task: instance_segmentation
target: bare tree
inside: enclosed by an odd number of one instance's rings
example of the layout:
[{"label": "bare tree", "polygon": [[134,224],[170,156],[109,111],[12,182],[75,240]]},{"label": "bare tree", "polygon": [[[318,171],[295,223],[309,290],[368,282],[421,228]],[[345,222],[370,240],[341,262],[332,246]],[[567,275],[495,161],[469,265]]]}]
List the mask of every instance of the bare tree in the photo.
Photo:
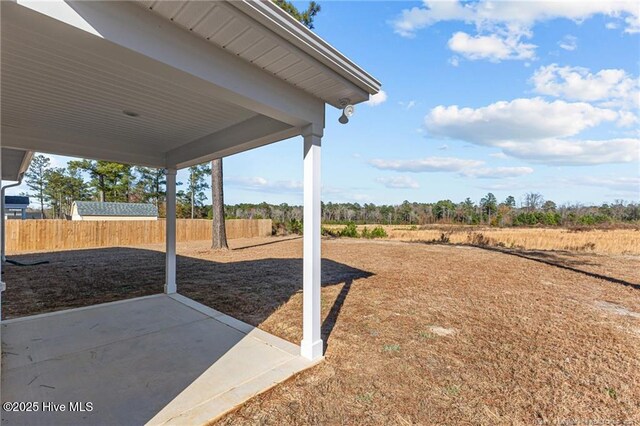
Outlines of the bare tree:
[{"label": "bare tree", "polygon": [[539,193],[530,192],[525,194],[524,199],[524,206],[527,212],[535,211],[541,207],[544,201],[543,196]]},{"label": "bare tree", "polygon": [[212,191],[212,249],[228,249],[225,225],[224,212],[223,178],[223,169],[222,158],[212,160],[211,165],[211,177],[212,181],[211,185]]}]

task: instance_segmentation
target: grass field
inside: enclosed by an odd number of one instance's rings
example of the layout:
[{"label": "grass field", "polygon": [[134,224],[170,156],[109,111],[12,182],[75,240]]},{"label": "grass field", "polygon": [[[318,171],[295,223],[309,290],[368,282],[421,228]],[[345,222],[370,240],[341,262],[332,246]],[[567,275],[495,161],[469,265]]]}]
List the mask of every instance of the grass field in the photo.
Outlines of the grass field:
[{"label": "grass field", "polygon": [[[620,229],[599,229],[573,230],[561,228],[495,228],[475,226],[455,226],[439,225],[429,226],[383,225],[390,239],[406,241],[447,242],[454,244],[481,244],[492,246],[530,250],[561,250],[610,254],[640,254],[640,228]],[[345,226],[329,225],[330,229],[340,229]],[[367,229],[373,229],[376,225],[366,225]],[[362,230],[365,225],[359,225],[357,229]]]},{"label": "grass field", "polygon": [[[634,425],[640,422],[640,259],[637,255],[602,255],[591,253],[548,252],[532,253],[559,266],[477,247],[354,239],[324,239],[322,305],[326,361],[265,393],[218,421],[224,425],[249,424],[621,424]],[[293,342],[301,340],[302,239],[283,240],[270,238],[261,240],[234,240],[231,252],[211,252],[205,243],[178,244],[178,290],[187,296]],[[3,295],[3,314],[12,317],[162,292],[164,256],[160,245],[142,247],[87,250],[18,256],[20,261],[50,260],[51,264],[25,268],[7,265],[4,279],[9,287]]]}]

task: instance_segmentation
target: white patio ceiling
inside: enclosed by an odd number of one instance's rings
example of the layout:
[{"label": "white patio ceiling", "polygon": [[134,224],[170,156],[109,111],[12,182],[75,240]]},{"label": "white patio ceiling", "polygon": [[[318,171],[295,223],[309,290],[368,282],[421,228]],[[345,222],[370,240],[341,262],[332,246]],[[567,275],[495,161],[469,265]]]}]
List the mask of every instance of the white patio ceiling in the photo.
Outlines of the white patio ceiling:
[{"label": "white patio ceiling", "polygon": [[[16,5],[7,5],[3,2],[1,51],[2,69],[1,75],[2,145],[6,147],[125,162],[157,167],[167,167],[167,156],[191,142],[251,119],[279,130],[291,129],[290,125],[272,119],[222,99],[211,85],[145,56],[74,27]],[[28,18],[31,25],[21,25],[20,19]],[[138,114],[134,118],[125,113]]]},{"label": "white patio ceiling", "polygon": [[[50,37],[43,33],[36,33],[21,27],[10,27],[7,37],[3,23],[2,58],[2,125],[7,127],[68,134],[91,139],[111,140],[133,145],[142,152],[149,150],[169,151],[187,142],[257,116],[255,112],[237,106],[205,93],[189,90],[146,70],[122,62],[112,50],[122,50],[96,37],[88,36],[84,47],[76,37],[81,30],[69,29],[70,37]],[[123,111],[137,113],[137,117],[128,116]]]},{"label": "white patio ceiling", "polygon": [[183,1],[179,2],[58,2],[84,21],[84,26],[67,20],[66,15],[42,14],[14,2],[2,2],[1,73],[2,147],[100,159],[157,167],[184,167],[299,135],[306,126],[324,127],[324,104],[338,105],[340,98],[349,98],[351,103],[358,103],[379,90],[379,83],[327,44],[287,16],[270,2]]}]

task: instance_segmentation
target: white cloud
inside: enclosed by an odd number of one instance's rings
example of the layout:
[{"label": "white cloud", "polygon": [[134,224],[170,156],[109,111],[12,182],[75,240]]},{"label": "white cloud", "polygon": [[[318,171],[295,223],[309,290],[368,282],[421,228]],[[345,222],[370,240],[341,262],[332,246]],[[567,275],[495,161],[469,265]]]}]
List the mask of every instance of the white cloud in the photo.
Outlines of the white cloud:
[{"label": "white cloud", "polygon": [[640,79],[632,77],[624,69],[604,69],[594,73],[587,68],[566,66],[561,67],[556,64],[541,67],[535,72],[530,80],[535,92],[540,94],[574,100],[590,102],[602,107],[618,109],[617,125],[621,127],[634,127],[640,122],[638,111],[640,107]]},{"label": "white cloud", "polygon": [[492,145],[500,141],[523,140],[536,140],[544,138],[573,136],[586,129],[597,125],[604,121],[614,121],[619,115],[612,110],[595,107],[587,103],[569,103],[559,100],[548,102],[540,98],[521,98],[510,101],[500,101],[481,108],[461,108],[457,106],[438,106],[432,109],[425,119],[426,129],[434,136],[463,140],[482,145]]},{"label": "white cloud", "polygon": [[596,140],[577,140],[547,139],[531,142],[504,142],[501,147],[506,154],[514,157],[551,164],[578,165],[591,165],[613,163],[628,163],[640,160],[640,139],[628,138],[618,138],[620,139]]},{"label": "white cloud", "polygon": [[499,152],[489,154],[490,157],[501,159],[505,159],[509,157],[501,151]]},{"label": "white cloud", "polygon": [[226,180],[228,183],[234,185],[241,185],[255,187],[266,187],[269,183],[265,178],[259,177],[233,177]]},{"label": "white cloud", "polygon": [[370,96],[370,97],[368,101],[364,102],[365,105],[372,106],[377,106],[383,103],[387,100],[387,95],[385,91],[384,90],[380,90],[377,94]]},{"label": "white cloud", "polygon": [[496,167],[494,168],[476,168],[462,171],[461,174],[466,177],[483,178],[504,178],[517,177],[531,174],[534,170],[529,167]]},{"label": "white cloud", "polygon": [[421,29],[443,21],[459,21],[475,24],[478,29],[491,28],[498,26],[528,28],[538,23],[560,18],[564,18],[579,23],[596,15],[601,14],[622,21],[626,24],[625,31],[631,33],[640,32],[639,22],[640,14],[637,2],[633,0],[563,1],[483,1],[464,3],[457,0],[424,0],[422,6],[403,10],[398,18],[392,22],[395,32],[404,37],[414,37],[417,31]]},{"label": "white cloud", "polygon": [[279,193],[283,192],[296,193],[302,192],[303,184],[299,181],[270,181],[262,177],[229,177],[225,179],[225,184],[247,190],[265,192],[272,192]]},{"label": "white cloud", "polygon": [[619,111],[620,117],[617,122],[617,125],[621,127],[632,127],[636,125],[640,122],[640,119],[637,114],[629,111]]},{"label": "white cloud", "polygon": [[376,178],[376,182],[380,183],[391,189],[415,189],[419,188],[419,183],[411,177],[407,176],[395,176],[393,177],[380,177]]},{"label": "white cloud", "polygon": [[564,99],[591,102],[605,102],[601,106],[618,106],[632,108],[637,108],[640,104],[640,79],[631,77],[626,71],[620,69],[603,69],[593,74],[589,69],[581,67],[559,66],[555,63],[547,66],[543,66],[536,70],[530,80],[534,87],[534,91],[539,94],[566,98]]},{"label": "white cloud", "polygon": [[572,138],[581,132],[594,127],[604,122],[613,122],[619,119],[619,113],[610,109],[596,107],[584,102],[570,103],[558,100],[551,102],[538,98],[497,102],[481,108],[461,108],[457,106],[440,106],[433,108],[425,118],[426,129],[433,136],[467,141],[476,145],[498,147],[507,155],[531,161],[560,164],[575,165],[614,163],[623,163],[637,161],[640,148],[640,139],[626,138],[603,140],[581,140]]},{"label": "white cloud", "polygon": [[419,172],[460,171],[466,168],[479,167],[485,163],[477,160],[464,159],[452,157],[427,157],[422,159],[408,160],[395,160],[373,159],[369,163],[374,167],[381,170],[392,170],[402,172]]},{"label": "white cloud", "polygon": [[562,40],[558,41],[558,46],[563,49],[569,51],[573,51],[577,49],[577,39],[575,36],[569,35],[565,35]]},{"label": "white cloud", "polygon": [[472,36],[464,32],[457,32],[448,40],[448,47],[453,51],[470,60],[488,60],[494,62],[498,62],[504,60],[513,60],[534,59],[536,45],[522,42],[520,35],[511,35],[501,36],[496,34]]},{"label": "white cloud", "polygon": [[411,100],[407,102],[401,101],[397,103],[402,107],[407,110],[409,110],[416,106],[417,104],[418,103],[414,100]]},{"label": "white cloud", "polygon": [[477,187],[490,191],[509,191],[524,190],[531,191],[535,188],[539,188],[542,186],[540,184],[532,185],[532,182],[526,182],[510,179],[505,179],[505,180],[490,184],[486,184],[480,185]]},{"label": "white cloud", "polygon": [[629,194],[633,194],[640,197],[640,177],[607,177],[585,176],[580,177],[576,177],[569,179],[568,183],[575,185],[603,187],[609,189],[617,191],[621,191]]},{"label": "white cloud", "polygon": [[[485,179],[498,178],[509,178],[518,177],[531,174],[534,170],[529,167],[485,167],[484,161],[457,158],[453,157],[427,157],[427,158],[412,160],[391,160],[375,159],[368,162],[374,167],[383,170],[391,170],[399,172],[454,172],[464,177]],[[375,180],[391,188],[418,188],[418,183],[405,176],[401,176],[396,178],[379,178]]]},{"label": "white cloud", "polygon": [[353,201],[366,203],[367,202],[372,202],[373,198],[369,194],[357,193],[352,193],[349,197],[344,199],[351,203]]},{"label": "white cloud", "polygon": [[391,22],[395,32],[404,37],[415,37],[417,31],[440,22],[457,21],[475,25],[477,35],[458,32],[449,41],[449,47],[470,59],[488,59],[496,62],[507,59],[518,59],[527,60],[535,57],[535,46],[522,41],[532,37],[531,29],[538,23],[561,18],[579,23],[596,15],[605,15],[624,26],[626,33],[640,32],[640,12],[636,0],[560,1],[494,1],[482,0],[475,2],[463,2],[459,0],[423,0],[423,6],[403,10],[397,18]]},{"label": "white cloud", "polygon": [[448,150],[449,148],[449,146],[445,144],[441,145],[438,148],[438,150]]},{"label": "white cloud", "polygon": [[415,7],[403,10],[398,18],[392,22],[395,32],[404,37],[414,37],[417,30],[434,24],[440,21],[458,20],[469,21],[473,20],[473,11],[468,7],[463,5],[457,1],[424,1],[423,7]]},{"label": "white cloud", "polygon": [[640,33],[640,11],[639,13],[640,8],[636,2],[636,13],[625,17],[624,20],[627,25],[624,32],[632,34]]},{"label": "white cloud", "polygon": [[362,191],[362,188],[344,188],[338,187],[322,186],[321,192],[323,201],[327,201],[332,200],[332,201],[351,202],[357,201],[358,202],[371,202],[375,200],[371,195],[364,193],[355,191]]}]

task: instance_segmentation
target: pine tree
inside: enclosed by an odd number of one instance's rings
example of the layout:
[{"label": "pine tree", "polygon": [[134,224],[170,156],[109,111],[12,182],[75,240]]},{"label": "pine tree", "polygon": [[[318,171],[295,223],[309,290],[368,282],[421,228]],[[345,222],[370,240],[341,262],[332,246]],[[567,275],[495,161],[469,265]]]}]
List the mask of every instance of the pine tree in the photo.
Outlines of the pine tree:
[{"label": "pine tree", "polygon": [[131,197],[134,179],[132,166],[124,164],[99,160],[75,160],[69,162],[68,167],[70,172],[83,171],[87,172],[91,178],[89,185],[94,191],[96,198],[100,201],[120,201],[129,202]]},{"label": "pine tree", "polygon": [[46,172],[50,165],[50,159],[43,155],[35,155],[33,158],[29,168],[25,175],[25,177],[27,186],[33,193],[29,195],[36,197],[41,207],[41,216],[44,220],[45,216],[44,210],[46,195],[45,196],[46,183]]},{"label": "pine tree", "polygon": [[69,171],[64,168],[54,168],[46,170],[45,174],[46,183],[45,190],[45,195],[46,199],[53,211],[53,216],[61,219],[68,215],[71,215],[71,208],[74,201],[80,201],[88,199],[90,196],[87,185],[78,171]]},{"label": "pine tree", "polygon": [[158,209],[166,197],[166,169],[159,169],[143,167],[136,167],[134,172],[138,174],[138,179],[135,184],[134,191],[136,199],[142,202],[154,204]]},{"label": "pine tree", "polygon": [[209,184],[206,179],[207,176],[211,174],[211,168],[207,165],[197,165],[188,168],[189,176],[188,178],[186,192],[180,190],[180,196],[184,202],[188,203],[190,210],[190,217],[195,219],[195,211],[197,207],[202,205],[206,199],[205,190],[209,189]]}]

